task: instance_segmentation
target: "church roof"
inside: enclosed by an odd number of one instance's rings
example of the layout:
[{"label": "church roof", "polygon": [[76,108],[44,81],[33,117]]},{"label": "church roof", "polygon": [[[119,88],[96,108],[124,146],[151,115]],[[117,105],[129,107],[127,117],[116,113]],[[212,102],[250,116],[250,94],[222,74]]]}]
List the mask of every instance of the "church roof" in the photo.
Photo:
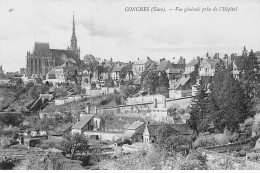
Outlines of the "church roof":
[{"label": "church roof", "polygon": [[42,56],[46,57],[50,57],[51,55],[50,49],[49,47],[49,43],[43,43],[35,42],[34,49],[33,51],[34,55]]}]

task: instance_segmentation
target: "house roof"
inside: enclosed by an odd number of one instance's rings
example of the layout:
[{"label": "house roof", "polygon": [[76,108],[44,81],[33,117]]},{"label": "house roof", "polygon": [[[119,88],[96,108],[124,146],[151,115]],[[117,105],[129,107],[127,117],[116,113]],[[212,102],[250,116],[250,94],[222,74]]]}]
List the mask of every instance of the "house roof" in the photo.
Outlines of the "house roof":
[{"label": "house roof", "polygon": [[133,122],[127,129],[130,130],[135,130],[140,127],[140,126],[144,124],[144,122],[137,121]]},{"label": "house roof", "polygon": [[160,62],[156,69],[156,71],[164,71],[172,67],[172,65],[170,61],[169,60],[165,60],[161,62]]},{"label": "house roof", "polygon": [[158,128],[159,130],[160,125],[154,124],[148,124],[147,127],[148,131],[150,135],[156,135],[157,133]]},{"label": "house roof", "polygon": [[100,73],[101,73],[103,68],[103,67],[99,65],[100,66],[97,66],[95,70],[99,71],[97,72]]},{"label": "house roof", "polygon": [[212,66],[214,67],[212,68],[215,68],[217,63],[221,62],[220,61],[220,59],[212,59],[210,60],[205,60],[206,62]]},{"label": "house roof", "polygon": [[101,73],[108,73],[110,66],[103,66],[103,69],[102,67]]},{"label": "house roof", "polygon": [[129,131],[127,130],[122,136],[122,138],[131,138],[135,133],[135,131]]},{"label": "house roof", "polygon": [[187,64],[172,64],[172,68],[175,69],[185,69],[186,65]]},{"label": "house roof", "polygon": [[120,71],[125,67],[123,66],[114,66],[113,70],[112,71],[112,72],[116,72]]},{"label": "house roof", "polygon": [[194,66],[200,62],[197,60],[193,60],[191,61],[186,65],[187,67]]},{"label": "house roof", "polygon": [[169,73],[180,74],[185,70],[181,69],[177,69],[171,68],[166,71]]},{"label": "house roof", "polygon": [[83,119],[76,123],[72,126],[72,129],[81,129],[95,116],[93,115],[86,115]]},{"label": "house roof", "polygon": [[52,130],[49,132],[51,135],[57,135],[61,134],[65,131],[72,127],[75,122],[71,122],[69,123],[60,125],[62,126],[57,126]]},{"label": "house roof", "polygon": [[51,55],[50,49],[49,47],[49,43],[43,43],[35,42],[33,53],[35,55],[47,57],[50,57]]},{"label": "house roof", "polygon": [[179,79],[180,80],[176,82],[180,83],[182,86],[185,85],[190,78],[191,77],[186,78],[182,77]]},{"label": "house roof", "polygon": [[132,64],[135,65],[145,65],[145,64],[147,61],[147,59],[143,59],[136,61]]}]

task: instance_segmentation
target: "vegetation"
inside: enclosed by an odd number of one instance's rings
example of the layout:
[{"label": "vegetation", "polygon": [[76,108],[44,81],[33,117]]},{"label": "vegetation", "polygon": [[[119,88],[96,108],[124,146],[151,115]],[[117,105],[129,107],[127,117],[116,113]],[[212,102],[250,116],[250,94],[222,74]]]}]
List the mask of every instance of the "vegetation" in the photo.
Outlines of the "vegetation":
[{"label": "vegetation", "polygon": [[225,129],[231,132],[239,132],[239,124],[244,123],[245,120],[251,117],[253,117],[257,110],[258,99],[257,99],[260,95],[258,97],[258,83],[260,82],[259,73],[259,67],[257,59],[255,55],[252,50],[249,54],[243,53],[242,59],[243,65],[241,71],[239,81],[233,77],[232,70],[233,69],[232,64],[227,68],[222,61],[217,65],[215,75],[214,74],[212,85],[210,90],[206,86],[206,84],[201,83],[198,89],[198,93],[193,102],[189,123],[193,129],[199,132],[204,132],[208,131],[213,128],[217,132],[223,133]]},{"label": "vegetation", "polygon": [[62,140],[60,144],[61,146],[62,151],[66,152],[65,153],[70,155],[70,159],[72,159],[77,155],[81,155],[83,153],[88,151],[89,149],[88,141],[85,136],[86,135],[80,134],[72,134],[74,135],[67,134],[69,135],[65,135],[63,140]]}]

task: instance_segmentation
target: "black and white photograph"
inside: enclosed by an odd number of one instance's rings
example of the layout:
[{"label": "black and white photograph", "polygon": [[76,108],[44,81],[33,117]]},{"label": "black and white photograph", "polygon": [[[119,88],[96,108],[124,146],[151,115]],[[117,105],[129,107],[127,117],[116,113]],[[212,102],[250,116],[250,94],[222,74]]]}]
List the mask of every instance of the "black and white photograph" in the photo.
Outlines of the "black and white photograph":
[{"label": "black and white photograph", "polygon": [[0,0],[0,170],[126,170],[260,170],[260,0],[78,0]]}]

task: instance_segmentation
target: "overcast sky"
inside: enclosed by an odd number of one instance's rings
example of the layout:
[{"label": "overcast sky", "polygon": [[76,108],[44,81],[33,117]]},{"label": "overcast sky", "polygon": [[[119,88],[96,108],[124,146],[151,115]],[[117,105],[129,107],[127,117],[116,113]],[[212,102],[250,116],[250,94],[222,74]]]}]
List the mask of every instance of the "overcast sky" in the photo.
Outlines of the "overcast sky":
[{"label": "overcast sky", "polygon": [[[20,67],[26,67],[26,51],[32,51],[35,42],[46,42],[50,44],[50,48],[61,49],[66,49],[70,42],[72,31],[72,16],[74,11],[75,15],[76,29],[76,34],[78,41],[78,45],[81,49],[81,60],[85,54],[91,54],[102,59],[113,57],[114,60],[131,61],[135,61],[138,57],[145,58],[148,56],[155,60],[166,57],[165,58],[171,60],[176,56],[176,61],[181,55],[188,61],[197,56],[206,54],[206,52],[235,53],[241,53],[244,45],[249,49],[260,50],[260,25],[259,21],[260,13],[260,0],[254,0],[243,1],[221,0],[182,1],[168,0],[131,0],[127,1],[117,0],[106,1],[96,0],[78,0],[74,1],[58,0],[43,0],[39,1],[33,0],[0,0],[0,65],[3,65],[4,72],[11,71],[18,71]],[[238,7],[236,12],[177,12],[173,10],[177,7],[198,7],[202,8],[207,6],[211,8],[218,7]],[[125,11],[126,7],[141,7],[165,7],[166,12],[133,12]]]}]

